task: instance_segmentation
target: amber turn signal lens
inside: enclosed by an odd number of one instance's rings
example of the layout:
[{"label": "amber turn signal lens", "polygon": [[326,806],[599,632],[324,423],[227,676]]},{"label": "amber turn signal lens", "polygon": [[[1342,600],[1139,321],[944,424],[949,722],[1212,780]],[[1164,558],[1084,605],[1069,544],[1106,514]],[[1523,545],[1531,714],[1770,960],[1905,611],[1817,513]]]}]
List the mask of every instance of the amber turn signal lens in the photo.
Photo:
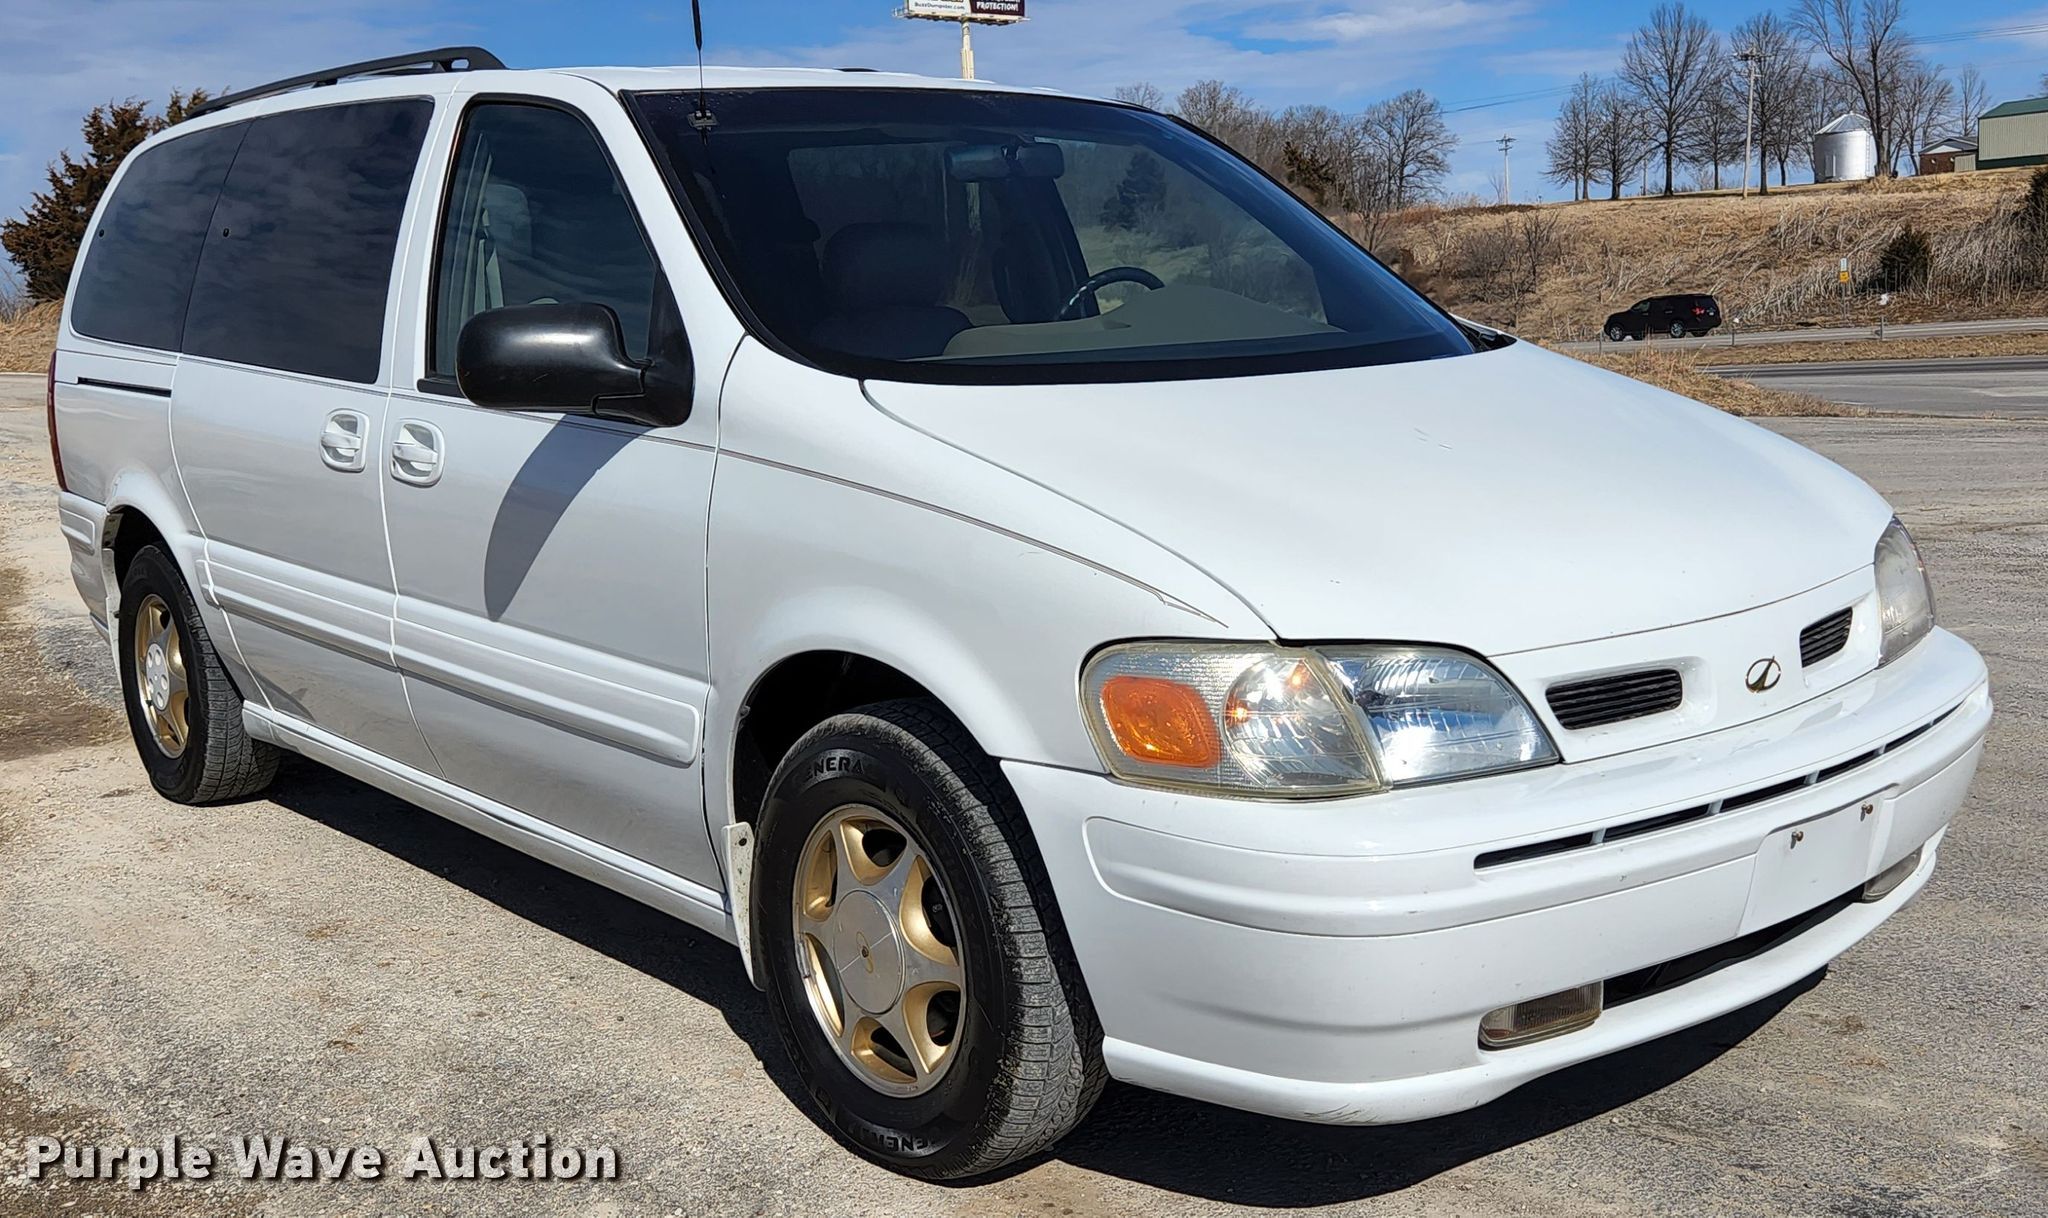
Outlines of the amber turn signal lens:
[{"label": "amber turn signal lens", "polygon": [[1162,765],[1202,768],[1214,767],[1221,759],[1221,743],[1211,712],[1199,691],[1187,685],[1162,678],[1121,675],[1106,680],[1099,693],[1103,715],[1116,746],[1131,758]]}]

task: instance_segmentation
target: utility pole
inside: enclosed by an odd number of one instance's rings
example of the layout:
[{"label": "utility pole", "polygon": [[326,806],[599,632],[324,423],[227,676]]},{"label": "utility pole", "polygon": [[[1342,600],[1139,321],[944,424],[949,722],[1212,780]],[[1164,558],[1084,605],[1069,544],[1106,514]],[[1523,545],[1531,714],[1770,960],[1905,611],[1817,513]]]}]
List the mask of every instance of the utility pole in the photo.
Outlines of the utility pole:
[{"label": "utility pole", "polygon": [[1747,94],[1745,114],[1746,123],[1744,172],[1743,177],[1742,196],[1745,200],[1749,195],[1750,168],[1753,154],[1754,120],[1754,96],[1757,68],[1761,55],[1752,47],[1738,53],[1736,58],[1747,65]]},{"label": "utility pole", "polygon": [[971,23],[963,18],[961,22],[961,79],[971,81],[975,79],[974,55],[971,38]]},{"label": "utility pole", "polygon": [[1503,158],[1502,196],[1501,204],[1512,203],[1510,148],[1518,141],[1515,136],[1505,134],[1498,139],[1497,143],[1501,150]]}]

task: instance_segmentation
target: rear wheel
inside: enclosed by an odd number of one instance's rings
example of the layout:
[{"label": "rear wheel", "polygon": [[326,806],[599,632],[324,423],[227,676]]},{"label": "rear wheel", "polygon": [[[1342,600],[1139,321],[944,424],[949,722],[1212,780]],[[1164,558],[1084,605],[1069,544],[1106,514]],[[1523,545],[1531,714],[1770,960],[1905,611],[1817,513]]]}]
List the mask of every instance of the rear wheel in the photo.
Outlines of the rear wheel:
[{"label": "rear wheel", "polygon": [[1669,332],[1673,338],[1682,338],[1686,336],[1688,332],[1686,326],[1681,322],[1673,322]]},{"label": "rear wheel", "polygon": [[135,553],[122,584],[118,631],[120,673],[128,719],[142,761],[157,792],[179,803],[198,804],[245,798],[267,788],[276,772],[280,755],[274,746],[251,739],[242,726],[242,698],[225,672],[180,572],[159,547],[147,546]]},{"label": "rear wheel", "polygon": [[862,1153],[902,1172],[933,1179],[955,1179],[989,1172],[1050,1146],[1083,1118],[1104,1085],[1100,1035],[1053,909],[1040,910],[1032,892],[1049,892],[1020,811],[1000,772],[950,716],[929,700],[904,700],[868,706],[823,722],[794,745],[775,773],[761,820],[753,897],[757,955],[786,1047],[831,1130]]}]

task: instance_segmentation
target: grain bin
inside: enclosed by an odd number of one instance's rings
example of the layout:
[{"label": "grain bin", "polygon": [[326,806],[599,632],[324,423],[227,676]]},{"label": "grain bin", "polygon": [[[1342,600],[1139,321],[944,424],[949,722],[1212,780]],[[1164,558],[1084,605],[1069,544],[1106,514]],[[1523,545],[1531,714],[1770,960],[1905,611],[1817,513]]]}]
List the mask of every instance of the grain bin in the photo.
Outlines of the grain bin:
[{"label": "grain bin", "polygon": [[1815,132],[1812,138],[1812,165],[1816,183],[1865,180],[1876,176],[1877,148],[1869,121],[1861,115],[1845,113]]}]

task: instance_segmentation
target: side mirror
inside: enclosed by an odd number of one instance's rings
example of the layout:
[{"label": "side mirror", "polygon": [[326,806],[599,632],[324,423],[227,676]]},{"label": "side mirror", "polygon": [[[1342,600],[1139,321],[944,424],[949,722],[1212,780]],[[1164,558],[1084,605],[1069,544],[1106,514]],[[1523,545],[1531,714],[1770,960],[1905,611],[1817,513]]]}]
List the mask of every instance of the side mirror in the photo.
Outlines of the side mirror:
[{"label": "side mirror", "polygon": [[[650,367],[627,358],[619,321],[612,309],[595,304],[545,304],[502,307],[474,315],[463,327],[457,341],[456,378],[464,396],[481,407],[519,412],[556,412],[621,419],[656,426],[672,426],[686,419],[690,410],[686,390],[679,396],[666,383],[673,378],[652,376]],[[650,380],[669,391],[650,393]]]}]

